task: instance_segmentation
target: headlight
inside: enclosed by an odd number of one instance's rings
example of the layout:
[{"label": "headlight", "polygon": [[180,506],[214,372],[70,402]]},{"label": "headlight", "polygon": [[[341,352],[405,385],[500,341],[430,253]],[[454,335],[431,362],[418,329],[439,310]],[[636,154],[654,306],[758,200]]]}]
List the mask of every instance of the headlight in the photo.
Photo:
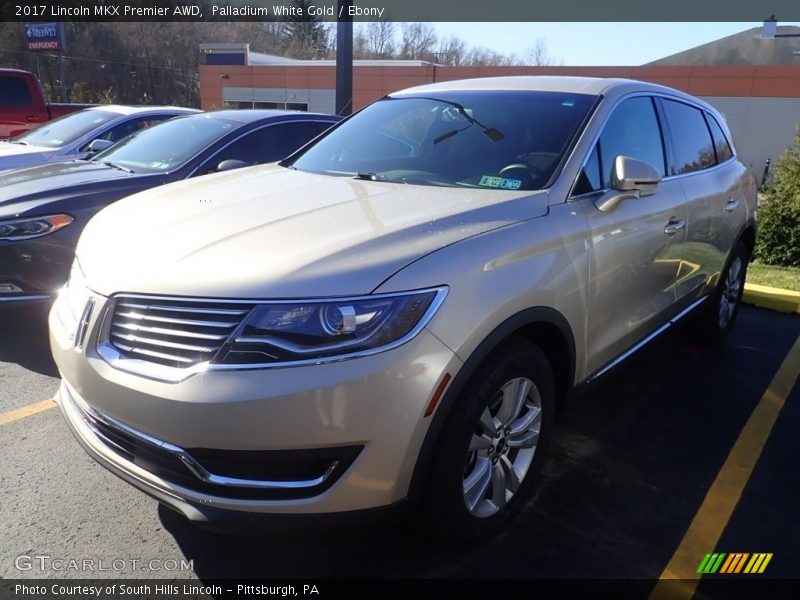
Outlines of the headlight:
[{"label": "headlight", "polygon": [[232,342],[220,354],[216,362],[230,364],[278,363],[313,361],[344,358],[357,353],[372,353],[388,349],[408,341],[424,327],[444,300],[448,288],[444,287],[420,291],[334,300],[259,304],[250,314]]},{"label": "headlight", "polygon": [[68,225],[74,221],[73,217],[65,214],[58,214],[49,216],[35,217],[5,221],[0,221],[0,240],[19,241],[38,237],[52,233]]}]

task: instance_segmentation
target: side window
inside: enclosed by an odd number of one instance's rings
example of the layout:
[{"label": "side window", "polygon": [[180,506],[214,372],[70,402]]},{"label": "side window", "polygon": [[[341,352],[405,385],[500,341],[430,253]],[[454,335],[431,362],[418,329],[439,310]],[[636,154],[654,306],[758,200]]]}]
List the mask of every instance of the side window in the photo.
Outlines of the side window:
[{"label": "side window", "polygon": [[131,120],[113,127],[98,138],[100,139],[116,142],[136,132],[147,128],[171,117],[172,116],[162,116],[149,116]]},{"label": "side window", "polygon": [[602,160],[602,169],[603,183],[606,188],[610,185],[612,168],[616,156],[623,155],[651,164],[663,177],[665,173],[664,153],[660,127],[651,97],[636,97],[625,101],[618,106],[608,121],[600,138],[600,153]]},{"label": "side window", "polygon": [[235,141],[215,155],[197,173],[214,171],[219,164],[226,160],[239,160],[252,165],[273,162],[284,158],[333,124],[328,123],[309,121],[297,121],[274,124],[252,132]]},{"label": "side window", "polygon": [[274,132],[274,144],[272,150],[272,157],[260,162],[266,162],[278,160],[285,158],[314,138],[321,133],[331,127],[333,123],[314,121],[298,121],[294,122],[289,122],[273,126]]},{"label": "side window", "polygon": [[26,106],[31,104],[32,102],[28,86],[26,80],[21,77],[16,77],[9,76],[5,77],[0,77],[0,106]]},{"label": "side window", "polygon": [[671,175],[693,172],[712,166],[716,162],[713,142],[702,113],[699,109],[676,101],[664,100],[663,105],[671,133],[672,149]]},{"label": "side window", "polygon": [[705,113],[706,120],[710,128],[716,151],[717,158],[717,162],[721,163],[731,158],[733,154],[731,147],[720,126],[714,117],[707,113]]},{"label": "side window", "polygon": [[576,196],[589,193],[603,189],[601,175],[598,145],[596,144],[589,156],[584,167],[581,171],[573,189],[573,196]]}]

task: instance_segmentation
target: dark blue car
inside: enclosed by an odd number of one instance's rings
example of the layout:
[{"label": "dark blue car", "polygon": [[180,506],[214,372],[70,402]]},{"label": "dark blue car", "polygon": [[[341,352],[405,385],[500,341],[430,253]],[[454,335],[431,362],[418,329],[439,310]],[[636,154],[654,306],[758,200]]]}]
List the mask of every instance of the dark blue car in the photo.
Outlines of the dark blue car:
[{"label": "dark blue car", "polygon": [[0,173],[0,303],[48,299],[66,282],[80,232],[92,216],[114,201],[149,188],[210,173],[282,159],[339,121],[339,117],[320,114],[272,110],[236,110],[198,114],[175,118],[136,133],[88,160],[77,160]]}]

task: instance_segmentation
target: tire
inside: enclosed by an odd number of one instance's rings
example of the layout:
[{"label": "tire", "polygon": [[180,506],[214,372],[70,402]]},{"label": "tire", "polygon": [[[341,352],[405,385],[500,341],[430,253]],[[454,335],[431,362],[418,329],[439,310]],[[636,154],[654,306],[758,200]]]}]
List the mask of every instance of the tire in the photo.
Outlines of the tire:
[{"label": "tire", "polygon": [[552,369],[544,353],[534,344],[521,337],[514,337],[503,343],[486,358],[465,386],[448,417],[438,442],[431,467],[422,492],[417,519],[423,533],[446,545],[454,545],[488,538],[503,530],[533,491],[542,460],[551,434],[555,401],[555,387]]},{"label": "tire", "polygon": [[724,339],[733,328],[741,303],[750,255],[749,251],[743,242],[739,240],[731,253],[714,291],[709,300],[709,305],[700,313],[699,334],[701,341],[712,344],[717,343]]}]

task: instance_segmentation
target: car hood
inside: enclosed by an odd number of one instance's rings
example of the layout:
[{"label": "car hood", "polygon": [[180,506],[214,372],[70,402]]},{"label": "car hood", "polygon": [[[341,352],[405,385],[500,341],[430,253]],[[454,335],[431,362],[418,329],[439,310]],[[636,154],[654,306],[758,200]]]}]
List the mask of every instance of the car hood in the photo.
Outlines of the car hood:
[{"label": "car hood", "polygon": [[57,149],[4,142],[0,142],[0,171],[24,167],[37,164],[48,161],[57,153]]},{"label": "car hood", "polygon": [[424,255],[458,241],[500,227],[547,213],[547,193],[407,185],[310,174],[269,164],[180,182],[131,196],[101,211],[87,226],[76,250],[89,287],[104,295],[122,292],[231,298],[287,298],[333,296],[369,293],[395,272]]},{"label": "car hood", "polygon": [[148,176],[138,176],[101,164],[84,161],[71,161],[43,165],[0,173],[0,218],[7,218],[33,211],[43,203],[61,199],[114,186],[127,187],[135,180]]}]

